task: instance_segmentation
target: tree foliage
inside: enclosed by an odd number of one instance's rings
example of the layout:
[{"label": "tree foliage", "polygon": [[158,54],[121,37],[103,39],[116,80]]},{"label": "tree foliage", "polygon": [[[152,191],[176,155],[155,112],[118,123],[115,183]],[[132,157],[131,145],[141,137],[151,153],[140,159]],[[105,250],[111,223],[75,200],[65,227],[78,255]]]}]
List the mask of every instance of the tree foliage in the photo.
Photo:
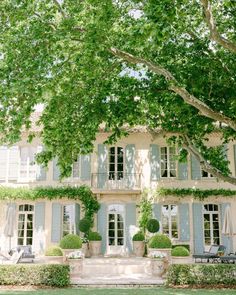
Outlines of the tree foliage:
[{"label": "tree foliage", "polygon": [[206,147],[206,140],[213,131],[220,135],[224,144],[236,138],[236,89],[235,85],[236,67],[236,40],[235,27],[236,3],[232,0],[164,0],[160,1],[150,0],[106,0],[102,1],[92,0],[79,1],[69,0],[41,0],[37,1],[23,0],[1,0],[0,5],[0,94],[0,129],[2,142],[11,143],[19,140],[22,126],[30,129],[30,116],[37,104],[44,103],[44,109],[39,121],[42,126],[41,135],[45,148],[38,160],[47,164],[52,157],[57,156],[63,177],[71,174],[71,165],[79,153],[86,153],[92,151],[95,138],[101,124],[105,123],[105,130],[111,132],[110,141],[113,141],[128,133],[124,126],[145,125],[155,136],[164,135],[174,144],[180,144],[183,148],[180,157],[184,157],[187,151],[193,154],[200,162],[202,169],[225,181],[236,184],[236,179],[230,175],[223,149],[219,147]]}]

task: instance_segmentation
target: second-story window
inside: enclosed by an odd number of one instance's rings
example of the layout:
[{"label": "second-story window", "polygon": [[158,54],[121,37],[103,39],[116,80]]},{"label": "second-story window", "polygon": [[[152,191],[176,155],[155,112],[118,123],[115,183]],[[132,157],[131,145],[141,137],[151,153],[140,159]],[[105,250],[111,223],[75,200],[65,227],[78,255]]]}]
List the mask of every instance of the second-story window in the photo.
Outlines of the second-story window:
[{"label": "second-story window", "polygon": [[68,204],[70,205],[64,205],[63,208],[63,225],[62,236],[64,236],[68,234],[74,234],[76,233],[75,218],[75,206],[72,204]]},{"label": "second-story window", "polygon": [[123,179],[124,175],[124,151],[123,147],[110,147],[109,150],[109,179],[112,180],[118,180]]},{"label": "second-story window", "polygon": [[178,209],[177,205],[163,205],[162,208],[162,218],[161,216],[162,232],[167,235],[168,235],[170,239],[173,238],[178,239]]},{"label": "second-story window", "polygon": [[173,147],[161,147],[161,177],[166,178],[176,177],[176,165],[175,152],[175,148]]},{"label": "second-story window", "polygon": [[21,147],[20,150],[20,178],[25,179],[35,179],[36,175],[36,167],[34,162],[35,158],[35,155],[37,151],[36,147],[33,147],[30,146],[26,147]]}]

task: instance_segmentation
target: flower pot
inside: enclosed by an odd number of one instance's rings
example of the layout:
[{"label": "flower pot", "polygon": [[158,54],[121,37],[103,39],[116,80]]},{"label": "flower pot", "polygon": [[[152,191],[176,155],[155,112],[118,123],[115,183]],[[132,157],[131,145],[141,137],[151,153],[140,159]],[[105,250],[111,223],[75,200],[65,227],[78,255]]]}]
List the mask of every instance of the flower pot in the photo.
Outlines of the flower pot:
[{"label": "flower pot", "polygon": [[143,257],[145,252],[145,242],[143,241],[133,241],[133,250],[134,254],[138,257]]},{"label": "flower pot", "polygon": [[70,276],[77,276],[81,277],[82,276],[83,268],[83,259],[67,259],[68,262],[70,267]]},{"label": "flower pot", "polygon": [[166,255],[166,258],[169,262],[171,259],[171,248],[161,248],[163,249],[157,248],[159,249],[155,248],[148,248],[148,255],[149,257],[152,256],[152,253],[157,251],[162,253]]},{"label": "flower pot", "polygon": [[155,259],[151,259],[151,272],[153,276],[156,276],[161,277],[165,272],[166,271],[165,266],[164,260],[163,258],[159,259],[157,258],[153,258]]},{"label": "flower pot", "polygon": [[63,253],[63,262],[66,262],[67,260],[67,256],[71,253],[76,251],[79,249],[62,249]]},{"label": "flower pot", "polygon": [[102,241],[90,241],[89,244],[89,248],[91,256],[99,256],[101,255],[101,251]]},{"label": "flower pot", "polygon": [[63,256],[45,256],[44,259],[45,263],[48,264],[63,264]]},{"label": "flower pot", "polygon": [[83,243],[82,246],[81,250],[83,253],[85,258],[87,258],[91,257],[89,246],[89,244],[87,243]]}]

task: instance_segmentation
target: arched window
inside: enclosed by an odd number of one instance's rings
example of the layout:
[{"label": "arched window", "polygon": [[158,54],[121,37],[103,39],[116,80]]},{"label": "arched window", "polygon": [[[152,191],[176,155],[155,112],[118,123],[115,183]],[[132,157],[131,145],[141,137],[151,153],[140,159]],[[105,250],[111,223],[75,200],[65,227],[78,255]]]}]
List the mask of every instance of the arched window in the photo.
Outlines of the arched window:
[{"label": "arched window", "polygon": [[215,245],[219,245],[220,243],[220,238],[219,219],[219,206],[216,204],[205,204],[204,207],[203,211],[204,223],[204,235],[205,245],[208,246],[215,244]]},{"label": "arched window", "polygon": [[18,212],[18,239],[17,244],[20,245],[32,245],[33,241],[33,230],[34,210],[34,206],[29,204],[22,204],[24,205],[19,205]]}]

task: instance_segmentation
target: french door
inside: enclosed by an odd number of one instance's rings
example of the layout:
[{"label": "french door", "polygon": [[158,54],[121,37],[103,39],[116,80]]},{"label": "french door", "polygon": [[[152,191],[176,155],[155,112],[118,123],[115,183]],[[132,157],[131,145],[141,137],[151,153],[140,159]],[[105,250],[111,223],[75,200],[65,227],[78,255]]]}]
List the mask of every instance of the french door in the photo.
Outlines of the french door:
[{"label": "french door", "polygon": [[107,234],[108,238],[107,239],[108,243],[107,248],[107,253],[113,255],[118,255],[122,254],[123,251],[124,253],[125,246],[124,215],[124,205],[117,204],[115,205],[109,205],[108,208],[108,221]]}]

